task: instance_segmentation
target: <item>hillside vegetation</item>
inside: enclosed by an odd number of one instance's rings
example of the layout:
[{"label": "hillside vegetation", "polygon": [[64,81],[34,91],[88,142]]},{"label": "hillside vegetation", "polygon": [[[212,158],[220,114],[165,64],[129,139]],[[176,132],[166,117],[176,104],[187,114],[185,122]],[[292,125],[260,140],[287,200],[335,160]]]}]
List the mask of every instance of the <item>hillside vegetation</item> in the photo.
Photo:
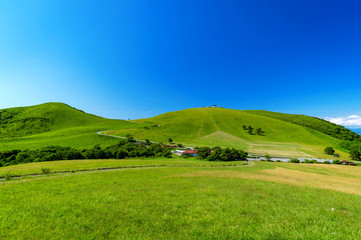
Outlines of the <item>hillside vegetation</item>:
[{"label": "hillside vegetation", "polygon": [[31,149],[45,147],[51,145],[70,146],[80,148],[88,148],[92,147],[96,144],[107,145],[116,144],[119,140],[97,135],[98,131],[117,129],[143,127],[148,125],[121,120],[115,120],[102,118],[94,115],[88,114],[82,111],[61,103],[46,103],[40,105],[25,107],[13,108],[0,110],[0,150],[25,149],[29,148]]},{"label": "hillside vegetation", "polygon": [[338,139],[354,141],[360,141],[361,137],[360,135],[344,127],[330,122],[319,118],[307,116],[306,115],[290,114],[280,113],[261,110],[248,110],[247,112],[255,114],[269,117],[287,122],[292,123],[310,128]]},{"label": "hillside vegetation", "polygon": [[[317,157],[330,157],[322,153],[325,146],[333,146],[343,157],[347,157],[348,154],[344,152],[340,146],[341,140],[306,126],[314,122],[318,123],[320,120],[312,117],[302,116],[304,120],[305,124],[295,124],[288,120],[293,115],[289,115],[289,118],[279,119],[277,113],[271,118],[272,112],[266,112],[269,114],[260,114],[263,112],[234,110],[221,108],[194,108],[173,112],[165,113],[152,118],[138,120],[138,122],[160,125],[159,127],[147,128],[126,129],[106,132],[109,134],[123,136],[129,134],[138,139],[149,139],[161,142],[167,142],[169,138],[178,143],[187,144],[197,146],[218,146],[239,148],[244,149],[252,153],[277,155],[306,157],[310,156]],[[250,126],[254,129],[261,128],[264,134],[260,135],[255,133],[250,134],[242,126]],[[332,127],[335,125],[322,120],[322,123],[327,127]],[[298,115],[294,115],[298,121],[302,121]]]}]

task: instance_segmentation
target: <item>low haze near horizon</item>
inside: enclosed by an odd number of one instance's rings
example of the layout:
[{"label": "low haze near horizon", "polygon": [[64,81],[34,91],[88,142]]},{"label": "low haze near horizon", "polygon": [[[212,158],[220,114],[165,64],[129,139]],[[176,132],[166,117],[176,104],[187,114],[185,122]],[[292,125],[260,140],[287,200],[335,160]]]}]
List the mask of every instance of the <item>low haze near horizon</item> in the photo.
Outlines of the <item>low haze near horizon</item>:
[{"label": "low haze near horizon", "polygon": [[208,106],[214,104],[231,109],[259,109],[316,116],[350,127],[361,127],[361,67],[361,1],[163,1],[73,1],[55,0],[51,1],[5,0],[0,3],[0,108],[34,105],[46,102],[63,102],[90,113],[110,118],[134,119],[154,116],[161,113],[195,107]]}]

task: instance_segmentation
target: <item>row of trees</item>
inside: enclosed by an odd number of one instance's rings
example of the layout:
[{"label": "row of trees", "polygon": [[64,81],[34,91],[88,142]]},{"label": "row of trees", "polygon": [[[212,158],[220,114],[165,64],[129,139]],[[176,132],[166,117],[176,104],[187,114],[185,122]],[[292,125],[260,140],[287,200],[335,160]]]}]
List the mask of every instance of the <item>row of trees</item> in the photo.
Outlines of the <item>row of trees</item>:
[{"label": "row of trees", "polygon": [[210,161],[228,161],[245,160],[248,155],[248,153],[242,150],[237,150],[233,148],[232,149],[228,148],[212,147],[214,148],[204,147],[199,147],[201,148],[196,148],[199,158],[202,159]]},{"label": "row of trees", "polygon": [[251,135],[260,135],[264,136],[264,133],[266,132],[262,131],[262,129],[261,128],[257,128],[254,133],[254,128],[252,126],[248,126],[248,127],[245,125],[244,125],[242,126],[244,130],[245,130]]},{"label": "row of trees", "polygon": [[148,147],[132,143],[128,143],[127,141],[122,141],[117,144],[103,148],[97,145],[90,149],[86,149],[80,150],[69,147],[53,146],[49,146],[44,148],[33,150],[17,150],[5,151],[0,153],[0,166],[4,166],[18,164],[22,163],[37,162],[60,160],[90,159],[121,159],[139,157],[166,157],[171,158],[172,156],[170,149],[162,147],[160,144],[152,144]]}]

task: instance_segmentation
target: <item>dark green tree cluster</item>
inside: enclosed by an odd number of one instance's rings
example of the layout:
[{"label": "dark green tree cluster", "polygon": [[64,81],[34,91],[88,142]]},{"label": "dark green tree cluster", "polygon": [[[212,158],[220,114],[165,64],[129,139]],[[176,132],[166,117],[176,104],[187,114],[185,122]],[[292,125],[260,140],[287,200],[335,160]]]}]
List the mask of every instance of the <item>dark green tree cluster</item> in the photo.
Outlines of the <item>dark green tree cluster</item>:
[{"label": "dark green tree cluster", "polygon": [[167,157],[171,158],[172,156],[170,149],[164,148],[158,144],[152,144],[148,147],[143,145],[130,143],[126,141],[121,141],[120,143],[107,147],[103,148],[97,145],[90,149],[86,149],[80,150],[69,147],[51,146],[35,150],[15,150],[0,152],[0,166],[5,166],[18,164],[22,163],[37,162],[61,160],[90,159],[120,159],[138,157]]},{"label": "dark green tree cluster", "polygon": [[224,148],[216,147],[212,148],[206,147],[200,147],[202,148],[197,148],[197,153],[200,159],[204,159],[210,161],[230,161],[245,160],[248,155],[248,153],[242,150],[237,150],[233,148],[232,149],[228,148]]},{"label": "dark green tree cluster", "polygon": [[336,152],[335,151],[332,147],[329,146],[324,149],[324,153],[329,154],[327,155],[332,155]]},{"label": "dark green tree cluster", "polygon": [[252,126],[248,126],[244,125],[241,127],[251,135],[257,135],[255,134],[259,135],[264,136],[264,132],[265,133],[261,128],[257,128],[255,132],[254,133],[254,128]]}]

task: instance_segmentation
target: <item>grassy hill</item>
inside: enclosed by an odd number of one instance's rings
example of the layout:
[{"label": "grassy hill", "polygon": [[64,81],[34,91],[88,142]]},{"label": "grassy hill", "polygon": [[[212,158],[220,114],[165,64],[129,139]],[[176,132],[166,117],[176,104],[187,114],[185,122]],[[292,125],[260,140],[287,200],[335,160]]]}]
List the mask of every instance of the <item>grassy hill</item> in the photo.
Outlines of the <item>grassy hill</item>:
[{"label": "grassy hill", "polygon": [[[360,234],[361,208],[359,204],[361,200],[361,167],[335,165],[253,162],[249,165],[241,166],[217,166],[212,162],[184,159],[135,160],[94,160],[48,162],[24,164],[2,168],[5,173],[9,170],[18,175],[42,172],[40,168],[48,168],[53,172],[68,171],[65,173],[51,174],[0,181],[0,209],[1,213],[0,239],[359,239]],[[121,169],[105,170],[96,171],[91,169],[121,167]]]},{"label": "grassy hill", "polygon": [[97,132],[105,130],[142,127],[147,126],[147,124],[137,123],[121,120],[117,120],[107,119],[86,113],[62,103],[47,103],[39,105],[26,107],[11,108],[0,110],[0,149],[16,149],[37,148],[52,145],[71,146],[79,148],[85,148],[94,146],[96,144],[108,145],[116,143],[118,140],[98,135]]},{"label": "grassy hill", "polygon": [[[342,140],[334,137],[350,136],[359,137],[359,135],[349,134],[349,130],[323,120],[307,116],[277,113],[265,111],[245,111],[220,108],[196,108],[162,114],[152,118],[130,121],[106,119],[89,114],[61,103],[46,103],[40,105],[6,109],[0,110],[0,150],[38,148],[50,145],[71,146],[77,148],[90,148],[96,144],[107,145],[115,144],[118,140],[114,138],[98,135],[97,132],[104,130],[106,134],[124,136],[130,134],[137,139],[148,139],[152,141],[165,142],[170,138],[175,142],[193,146],[211,146],[232,147],[246,150],[251,153],[260,154],[269,154],[279,156],[319,157],[330,157],[322,153],[326,146],[333,146],[344,159],[348,156],[339,146]],[[250,134],[242,128],[245,126],[251,126],[255,129],[260,128],[264,131],[264,135]]]},{"label": "grassy hill", "polygon": [[[322,153],[325,146],[333,146],[344,158],[348,155],[339,146],[341,140],[317,130],[291,122],[292,117],[299,119],[298,115],[288,115],[288,118],[281,119],[277,113],[262,111],[245,111],[220,108],[195,108],[162,114],[152,118],[136,120],[139,122],[159,125],[157,128],[144,128],[124,129],[113,131],[109,131],[106,133],[113,135],[125,136],[129,134],[138,139],[148,139],[161,142],[168,142],[168,138],[172,138],[174,142],[198,146],[219,146],[240,148],[245,149],[251,153],[264,154],[306,157],[330,157]],[[264,135],[250,135],[247,131],[243,129],[243,125],[251,126],[255,129],[260,128],[264,131]],[[303,116],[304,122],[310,125],[319,123],[332,125],[334,124],[315,118]]]}]

